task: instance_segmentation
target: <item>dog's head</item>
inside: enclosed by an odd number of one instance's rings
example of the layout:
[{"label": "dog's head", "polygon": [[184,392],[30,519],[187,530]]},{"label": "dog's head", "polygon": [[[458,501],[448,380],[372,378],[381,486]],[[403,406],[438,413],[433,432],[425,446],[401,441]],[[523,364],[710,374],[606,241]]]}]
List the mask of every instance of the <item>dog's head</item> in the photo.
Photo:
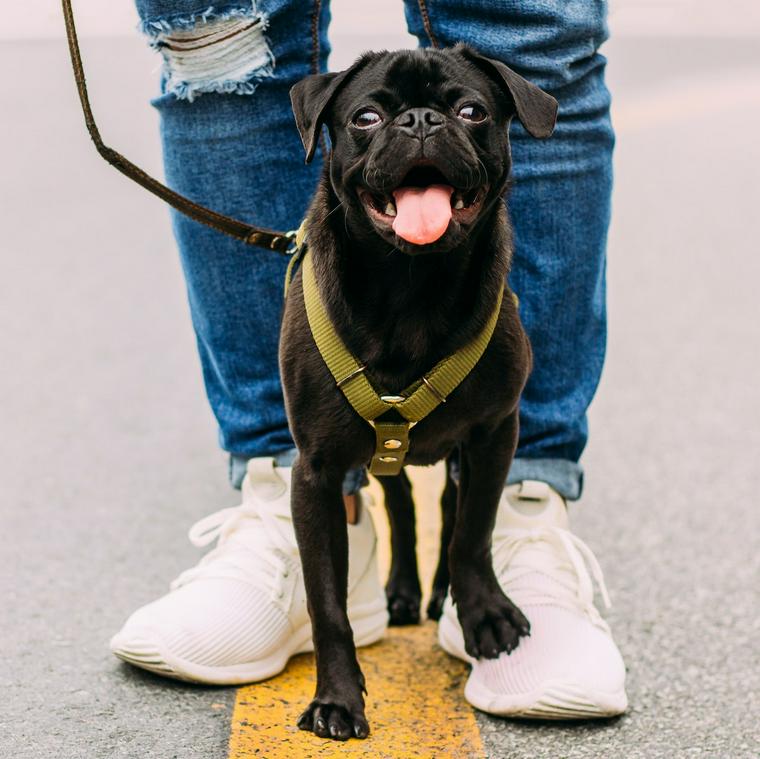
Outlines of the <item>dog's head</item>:
[{"label": "dog's head", "polygon": [[330,182],[352,226],[389,242],[407,254],[449,250],[459,245],[477,223],[493,209],[494,201],[505,191],[510,165],[508,126],[515,115],[531,135],[544,139],[553,132],[558,105],[554,99],[500,62],[484,57],[462,44],[451,49],[366,53],[344,72],[309,76],[291,88],[292,106],[309,161],[313,157],[324,123],[331,136]]}]

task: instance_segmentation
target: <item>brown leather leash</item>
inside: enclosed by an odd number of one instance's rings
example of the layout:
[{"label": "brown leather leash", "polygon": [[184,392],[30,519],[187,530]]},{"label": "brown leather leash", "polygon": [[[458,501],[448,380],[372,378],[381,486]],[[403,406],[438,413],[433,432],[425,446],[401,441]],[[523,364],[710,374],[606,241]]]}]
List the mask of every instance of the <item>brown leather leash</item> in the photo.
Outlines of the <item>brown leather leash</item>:
[{"label": "brown leather leash", "polygon": [[88,132],[99,154],[117,170],[188,217],[248,244],[258,246],[282,253],[290,253],[294,250],[296,231],[282,232],[250,225],[202,206],[164,185],[103,142],[93,115],[89,99],[74,18],[70,0],[62,0],[62,5],[71,60],[78,93]]}]

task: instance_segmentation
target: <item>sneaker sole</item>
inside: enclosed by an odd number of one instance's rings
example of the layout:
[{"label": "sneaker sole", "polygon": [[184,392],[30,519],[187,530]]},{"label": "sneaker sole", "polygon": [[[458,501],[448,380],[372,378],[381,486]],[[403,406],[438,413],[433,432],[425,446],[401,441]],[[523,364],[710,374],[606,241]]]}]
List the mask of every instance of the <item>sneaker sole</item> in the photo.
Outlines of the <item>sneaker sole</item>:
[{"label": "sneaker sole", "polygon": [[[619,716],[627,709],[627,698],[624,688],[611,693],[589,689],[570,682],[554,680],[543,683],[542,687],[531,692],[507,695],[492,691],[474,679],[472,672],[465,686],[465,697],[470,704],[482,711],[496,716],[532,719],[558,720],[590,719]],[[472,665],[474,660],[465,652],[461,629],[444,615],[439,622],[438,637],[440,645],[447,653]]]},{"label": "sneaker sole", "polygon": [[[313,651],[311,625],[308,623],[295,631],[287,643],[275,655],[248,663],[220,667],[205,666],[173,656],[154,640],[123,637],[118,633],[110,640],[110,648],[113,654],[128,663],[162,676],[189,682],[217,685],[233,685],[261,681],[272,677],[283,671],[292,655]],[[350,618],[356,647],[366,646],[381,640],[387,628],[388,616],[385,599],[374,603],[352,607]]]}]

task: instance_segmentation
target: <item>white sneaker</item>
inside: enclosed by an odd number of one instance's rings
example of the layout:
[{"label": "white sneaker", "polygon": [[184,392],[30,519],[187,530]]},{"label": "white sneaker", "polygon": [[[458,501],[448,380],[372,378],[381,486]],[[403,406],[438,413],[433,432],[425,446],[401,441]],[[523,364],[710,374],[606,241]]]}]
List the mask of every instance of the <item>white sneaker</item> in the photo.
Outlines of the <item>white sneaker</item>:
[{"label": "white sneaker", "polygon": [[607,606],[609,602],[600,567],[590,549],[569,531],[565,502],[559,494],[543,482],[525,481],[505,488],[500,504],[492,543],[494,568],[502,589],[523,612],[531,623],[531,636],[521,638],[518,647],[510,654],[503,653],[496,659],[473,659],[466,654],[460,625],[450,595],[446,600],[439,627],[439,643],[448,653],[473,664],[465,689],[466,699],[478,709],[499,716],[550,719],[592,718],[618,715],[627,708],[624,663],[608,627],[593,604],[593,584],[587,564]]},{"label": "white sneaker", "polygon": [[[281,672],[292,655],[313,649],[301,567],[290,512],[291,467],[276,467],[272,458],[250,459],[243,485],[243,505],[223,509],[195,523],[188,536],[195,545],[205,546],[218,537],[218,544],[194,567],[181,574],[171,585],[171,592],[136,611],[109,643],[114,654],[129,663],[168,677],[209,684],[235,684],[263,680]],[[358,524],[348,525],[349,555],[348,613],[357,646],[371,644],[382,637],[388,624],[387,602],[378,577],[374,526],[367,508],[360,508]]]}]

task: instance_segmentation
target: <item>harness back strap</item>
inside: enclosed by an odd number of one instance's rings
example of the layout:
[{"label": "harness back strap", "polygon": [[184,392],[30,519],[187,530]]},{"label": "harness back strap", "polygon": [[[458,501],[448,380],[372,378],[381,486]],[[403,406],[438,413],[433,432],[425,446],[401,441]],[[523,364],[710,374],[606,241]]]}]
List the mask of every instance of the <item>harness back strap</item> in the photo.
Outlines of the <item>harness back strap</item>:
[{"label": "harness back strap", "polygon": [[70,55],[78,93],[87,129],[98,153],[110,164],[123,174],[166,202],[186,216],[246,243],[286,254],[292,247],[294,232],[280,232],[265,228],[259,228],[211,210],[174,191],[151,176],[113,149],[104,144],[94,119],[89,99],[73,13],[70,0],[61,0]]},{"label": "harness back strap", "polygon": [[[379,475],[397,474],[401,470],[409,444],[409,430],[439,406],[473,369],[489,343],[499,316],[503,295],[502,290],[486,325],[472,340],[457,351],[439,362],[432,370],[397,395],[380,395],[366,377],[366,368],[347,349],[333,327],[320,296],[310,255],[307,250],[302,261],[303,294],[309,325],[316,344],[336,383],[356,412],[376,430],[376,448],[370,464],[370,472]],[[377,417],[394,408],[407,422],[376,422]]]}]

